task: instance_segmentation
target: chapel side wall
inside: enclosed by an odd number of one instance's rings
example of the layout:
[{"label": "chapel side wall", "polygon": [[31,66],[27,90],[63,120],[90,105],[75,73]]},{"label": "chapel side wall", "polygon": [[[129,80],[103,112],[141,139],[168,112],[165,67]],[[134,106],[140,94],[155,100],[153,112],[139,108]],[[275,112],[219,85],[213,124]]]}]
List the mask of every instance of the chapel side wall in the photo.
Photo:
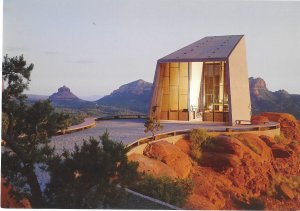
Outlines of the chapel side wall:
[{"label": "chapel side wall", "polygon": [[249,88],[248,75],[247,64],[246,53],[245,42],[245,38],[243,37],[234,49],[230,55],[228,61],[229,71],[229,84],[230,106],[230,111],[229,115],[230,115],[229,119],[231,124],[235,124],[235,120],[249,120],[250,122],[251,116],[251,105]]},{"label": "chapel side wall", "polygon": [[[149,108],[148,112],[148,116],[151,117],[160,119],[160,112],[162,89],[162,82],[161,71],[161,67],[159,66],[163,65],[158,62],[156,66],[156,69],[153,83],[152,92],[151,102]],[[153,113],[153,108],[154,106],[158,106],[155,113]],[[156,113],[156,117],[155,115]]]}]

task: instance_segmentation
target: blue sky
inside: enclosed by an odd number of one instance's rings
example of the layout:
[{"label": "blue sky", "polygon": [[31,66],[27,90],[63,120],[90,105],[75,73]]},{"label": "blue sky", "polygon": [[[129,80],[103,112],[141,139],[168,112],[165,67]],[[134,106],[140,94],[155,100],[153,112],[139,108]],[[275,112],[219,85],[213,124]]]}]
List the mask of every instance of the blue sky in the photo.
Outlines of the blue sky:
[{"label": "blue sky", "polygon": [[291,93],[300,94],[300,62],[300,2],[216,1],[170,0],[147,1],[142,0],[14,0],[3,0],[3,53],[12,56],[23,54],[27,61],[34,63],[35,67],[32,73],[30,88],[27,93],[50,95],[63,85],[67,86],[76,94],[81,97],[95,95],[103,95],[108,94],[121,85],[141,78],[152,83],[157,59],[162,57],[174,51],[206,36],[217,35],[244,34],[246,38],[246,42],[249,76],[264,78],[270,90],[284,89]]}]

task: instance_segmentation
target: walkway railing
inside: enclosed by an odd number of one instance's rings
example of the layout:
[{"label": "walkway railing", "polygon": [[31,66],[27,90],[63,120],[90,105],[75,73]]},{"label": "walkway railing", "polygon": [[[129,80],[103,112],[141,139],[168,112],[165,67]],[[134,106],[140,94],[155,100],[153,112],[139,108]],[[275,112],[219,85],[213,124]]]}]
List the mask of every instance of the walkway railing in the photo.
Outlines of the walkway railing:
[{"label": "walkway railing", "polygon": [[[246,132],[265,131],[272,130],[280,128],[280,123],[274,122],[269,122],[268,124],[262,125],[242,125],[238,127],[239,126],[231,126],[220,128],[217,130],[211,129],[207,129],[207,132],[212,133],[227,133],[242,132]],[[129,149],[129,150],[142,144],[148,143],[161,139],[169,137],[171,137],[179,135],[189,135],[192,129],[187,129],[185,130],[180,130],[172,131],[164,133],[156,134],[154,137],[150,136],[139,139],[125,146]]]},{"label": "walkway railing", "polygon": [[83,123],[76,125],[71,126],[66,129],[62,130],[59,130],[57,133],[57,135],[62,135],[71,133],[76,132],[87,129],[91,128],[96,126],[95,118],[85,118]]},{"label": "walkway railing", "polygon": [[96,118],[95,121],[107,120],[122,119],[146,119],[147,117],[147,115],[116,115],[114,116],[109,116]]}]

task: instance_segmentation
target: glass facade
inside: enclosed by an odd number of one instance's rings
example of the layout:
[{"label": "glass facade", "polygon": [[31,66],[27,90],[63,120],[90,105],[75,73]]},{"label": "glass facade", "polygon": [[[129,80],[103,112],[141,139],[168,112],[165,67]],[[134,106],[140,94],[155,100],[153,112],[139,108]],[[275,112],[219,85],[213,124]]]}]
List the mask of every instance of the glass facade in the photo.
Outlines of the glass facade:
[{"label": "glass facade", "polygon": [[229,121],[228,120],[228,94],[225,76],[224,66],[224,62],[212,62],[208,63],[204,63],[203,70],[203,75],[204,85],[203,89],[204,101],[204,106],[203,121],[225,122]]},{"label": "glass facade", "polygon": [[[195,114],[190,116],[196,110],[189,109],[189,107],[198,108],[196,114],[200,113],[203,121],[226,122],[228,121],[228,93],[226,84],[224,62],[204,62],[203,65],[191,65],[194,63],[182,62],[175,62],[173,63],[164,63],[160,64],[160,89],[161,91],[159,96],[160,100],[160,103],[157,115],[161,120],[183,120],[187,121],[191,119],[195,119]],[[194,99],[190,99],[190,94],[193,94]],[[197,80],[196,80],[192,77],[197,77]],[[191,81],[193,81],[193,85],[191,86]]]},{"label": "glass facade", "polygon": [[162,65],[161,69],[162,71],[161,76],[163,77],[162,88],[163,93],[162,97],[161,110],[161,116],[160,114],[161,119],[174,120],[188,120],[188,63],[167,63]]}]

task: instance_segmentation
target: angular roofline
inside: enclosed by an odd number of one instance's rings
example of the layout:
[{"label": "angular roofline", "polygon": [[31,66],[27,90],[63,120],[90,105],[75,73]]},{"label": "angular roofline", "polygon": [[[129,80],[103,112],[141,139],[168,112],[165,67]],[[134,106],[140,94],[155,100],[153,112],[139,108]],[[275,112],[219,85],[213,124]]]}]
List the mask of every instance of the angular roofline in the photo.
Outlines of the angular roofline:
[{"label": "angular roofline", "polygon": [[[186,46],[167,55],[157,60],[158,63],[175,62],[194,62],[213,61],[223,61],[227,60],[237,45],[244,36],[243,34],[241,35],[232,35],[212,36],[207,36]],[[174,54],[178,53],[178,54],[185,49],[190,47],[192,48],[199,47],[199,43],[202,39],[204,42],[204,40],[216,38],[222,38],[227,39],[233,37],[233,36],[237,38],[238,38],[234,45],[230,47],[230,50],[228,54],[218,57],[219,56],[213,57],[208,56],[200,57],[198,58],[193,55],[191,58],[169,58],[173,55],[175,56]],[[202,47],[198,48],[201,49],[201,48]]]}]

